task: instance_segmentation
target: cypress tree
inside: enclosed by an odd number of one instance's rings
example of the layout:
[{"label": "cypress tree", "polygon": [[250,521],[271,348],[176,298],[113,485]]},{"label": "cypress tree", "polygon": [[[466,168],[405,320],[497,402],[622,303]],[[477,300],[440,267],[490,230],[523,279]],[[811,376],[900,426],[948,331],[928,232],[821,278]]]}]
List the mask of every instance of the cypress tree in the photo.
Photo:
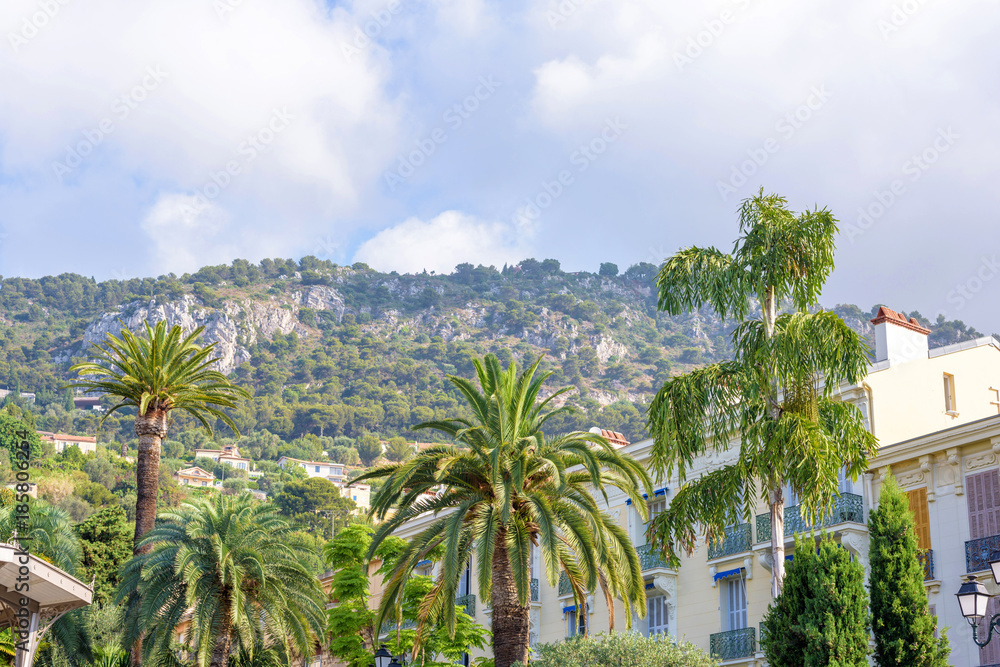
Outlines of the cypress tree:
[{"label": "cypress tree", "polygon": [[820,540],[818,550],[812,538],[803,538],[797,541],[794,557],[787,570],[781,594],[775,599],[762,623],[761,644],[770,667],[867,667],[869,620],[863,566],[851,560],[849,553],[827,535]]},{"label": "cypress tree", "polygon": [[920,552],[907,497],[890,474],[881,492],[878,509],[871,513],[869,520],[870,542],[870,581],[872,624],[875,643],[875,662],[881,667],[947,667],[950,650],[947,638],[943,636],[939,639],[934,637],[936,619],[930,615],[927,596],[923,583],[925,570],[918,558]]}]

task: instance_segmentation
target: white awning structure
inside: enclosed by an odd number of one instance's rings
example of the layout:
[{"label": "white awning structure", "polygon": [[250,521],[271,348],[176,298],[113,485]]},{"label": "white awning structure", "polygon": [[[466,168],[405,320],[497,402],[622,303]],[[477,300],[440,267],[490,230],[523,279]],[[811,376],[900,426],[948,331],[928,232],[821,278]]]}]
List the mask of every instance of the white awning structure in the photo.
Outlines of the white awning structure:
[{"label": "white awning structure", "polygon": [[33,663],[39,643],[46,630],[65,613],[91,604],[93,599],[93,589],[55,566],[25,551],[17,544],[0,543],[0,628],[13,628],[15,641],[18,645],[15,655],[15,667],[30,667]]}]

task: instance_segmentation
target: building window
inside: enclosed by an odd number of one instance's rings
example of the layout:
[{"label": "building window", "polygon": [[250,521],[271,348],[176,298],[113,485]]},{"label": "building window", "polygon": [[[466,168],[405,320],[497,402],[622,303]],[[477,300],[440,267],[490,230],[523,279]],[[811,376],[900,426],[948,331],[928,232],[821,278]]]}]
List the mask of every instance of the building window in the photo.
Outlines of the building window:
[{"label": "building window", "polygon": [[315,472],[318,473],[320,472],[320,466],[315,466]]},{"label": "building window", "polygon": [[651,637],[660,634],[668,634],[668,608],[666,596],[661,596],[648,597],[647,604],[647,631],[646,636]]},{"label": "building window", "polygon": [[724,629],[729,631],[747,628],[747,602],[745,582],[742,576],[732,576],[721,581],[725,584],[721,586],[723,621]]},{"label": "building window", "polygon": [[577,607],[575,606],[566,612],[567,622],[567,638],[582,635],[586,632],[586,617],[585,612],[581,613],[577,613]]},{"label": "building window", "polygon": [[946,413],[950,415],[957,416],[957,406],[954,376],[945,372],[943,379]]}]

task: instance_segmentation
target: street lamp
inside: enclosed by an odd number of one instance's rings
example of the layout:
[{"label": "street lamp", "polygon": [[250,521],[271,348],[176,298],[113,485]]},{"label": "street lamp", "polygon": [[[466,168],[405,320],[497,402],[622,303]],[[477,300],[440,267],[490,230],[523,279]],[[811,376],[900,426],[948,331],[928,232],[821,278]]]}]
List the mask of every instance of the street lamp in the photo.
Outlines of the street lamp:
[{"label": "street lamp", "polygon": [[[959,602],[962,615],[966,618],[972,629],[973,639],[978,646],[984,647],[991,642],[994,631],[1000,631],[1000,613],[994,615],[989,619],[988,628],[988,633],[985,640],[981,642],[978,637],[978,625],[981,620],[986,617],[988,604],[990,597],[983,583],[977,581],[974,576],[968,576],[956,596]],[[1000,552],[995,552],[991,555],[990,566],[995,582],[1000,586]]]},{"label": "street lamp", "polygon": [[392,654],[387,649],[384,644],[374,653],[375,667],[389,667],[390,663],[393,659]]}]

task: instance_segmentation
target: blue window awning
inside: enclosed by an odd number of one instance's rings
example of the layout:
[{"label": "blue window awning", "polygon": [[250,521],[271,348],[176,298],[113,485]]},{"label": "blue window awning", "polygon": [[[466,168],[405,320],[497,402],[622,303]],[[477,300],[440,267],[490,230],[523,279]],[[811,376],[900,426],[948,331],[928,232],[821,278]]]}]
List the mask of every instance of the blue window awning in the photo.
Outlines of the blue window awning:
[{"label": "blue window awning", "polygon": [[563,610],[562,610],[564,614],[567,613],[575,612],[576,608],[575,604],[574,606],[571,606],[563,607]]},{"label": "blue window awning", "polygon": [[[669,490],[669,487],[664,487],[654,492],[654,497],[661,496],[665,496]],[[627,505],[632,505],[633,503],[630,497],[626,502]],[[648,494],[643,494],[643,498],[648,500],[649,497]]]},{"label": "blue window awning", "polygon": [[715,581],[733,576],[737,576],[746,570],[742,567],[720,572],[717,572],[714,576]]}]

